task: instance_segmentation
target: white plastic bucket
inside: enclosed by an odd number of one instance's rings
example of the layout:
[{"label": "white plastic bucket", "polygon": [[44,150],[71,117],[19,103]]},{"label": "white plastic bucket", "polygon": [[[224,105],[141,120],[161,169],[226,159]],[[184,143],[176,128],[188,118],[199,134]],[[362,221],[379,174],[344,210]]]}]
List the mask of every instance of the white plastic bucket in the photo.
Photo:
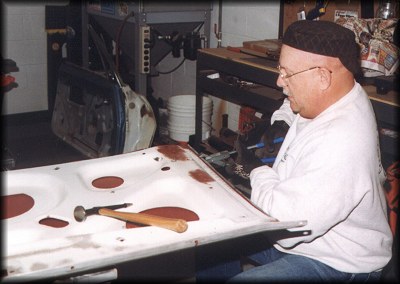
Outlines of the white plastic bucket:
[{"label": "white plastic bucket", "polygon": [[[168,116],[167,127],[170,139],[180,142],[189,142],[189,136],[195,134],[195,124],[196,102],[196,95],[179,95],[177,96],[173,96],[168,99],[167,106]],[[211,99],[207,97],[203,97],[202,124],[202,140],[209,138],[211,130],[211,120],[213,103]]]}]

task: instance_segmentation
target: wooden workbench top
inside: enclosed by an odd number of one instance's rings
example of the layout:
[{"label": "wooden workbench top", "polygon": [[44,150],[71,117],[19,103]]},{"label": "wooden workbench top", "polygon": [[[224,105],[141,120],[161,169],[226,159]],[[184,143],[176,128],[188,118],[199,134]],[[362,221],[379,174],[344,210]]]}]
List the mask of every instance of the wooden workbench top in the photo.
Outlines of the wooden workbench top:
[{"label": "wooden workbench top", "polygon": [[222,48],[207,48],[198,50],[199,52],[229,60],[240,63],[250,66],[278,73],[277,67],[277,60],[269,60],[265,58],[258,57],[241,51],[242,47],[230,47],[226,48],[224,47]]},{"label": "wooden workbench top", "polygon": [[389,91],[388,93],[384,94],[378,94],[376,91],[376,86],[372,85],[365,85],[367,86],[363,86],[363,87],[366,91],[370,99],[376,101],[394,106],[395,107],[400,107],[399,97],[399,93],[394,91]]}]

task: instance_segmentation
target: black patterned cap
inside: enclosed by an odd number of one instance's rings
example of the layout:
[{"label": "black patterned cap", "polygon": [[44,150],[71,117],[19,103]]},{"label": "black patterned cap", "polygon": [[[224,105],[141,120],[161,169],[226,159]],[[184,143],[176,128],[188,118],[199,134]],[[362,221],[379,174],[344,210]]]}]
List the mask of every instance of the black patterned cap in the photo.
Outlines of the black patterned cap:
[{"label": "black patterned cap", "polygon": [[359,58],[360,54],[358,45],[355,40],[355,34],[350,30],[333,22],[326,21],[300,20],[289,25],[282,40],[282,43],[297,49],[312,53],[326,56],[339,58],[342,64],[355,76],[361,74],[361,68]]}]

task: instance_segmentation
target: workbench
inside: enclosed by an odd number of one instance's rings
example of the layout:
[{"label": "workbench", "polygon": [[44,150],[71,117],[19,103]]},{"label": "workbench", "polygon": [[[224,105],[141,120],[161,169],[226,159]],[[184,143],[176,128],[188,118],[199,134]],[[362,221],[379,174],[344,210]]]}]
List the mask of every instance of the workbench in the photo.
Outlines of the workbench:
[{"label": "workbench", "polygon": [[[208,94],[227,101],[237,104],[251,107],[264,113],[272,113],[281,106],[284,96],[281,90],[277,87],[276,83],[279,73],[276,68],[278,61],[258,57],[240,52],[240,49],[217,48],[198,49],[196,83],[196,115],[194,143],[193,148],[199,152],[202,136],[201,130],[202,124],[202,97]],[[398,131],[398,115],[400,106],[399,101],[398,92],[390,91],[384,95],[378,94],[374,85],[365,85],[364,87],[370,98],[377,117],[378,126]],[[397,142],[398,138],[381,135],[381,145],[382,151],[398,158]],[[220,78],[222,74],[239,78],[240,80],[254,83],[254,86],[250,86],[241,84],[231,84]]]}]

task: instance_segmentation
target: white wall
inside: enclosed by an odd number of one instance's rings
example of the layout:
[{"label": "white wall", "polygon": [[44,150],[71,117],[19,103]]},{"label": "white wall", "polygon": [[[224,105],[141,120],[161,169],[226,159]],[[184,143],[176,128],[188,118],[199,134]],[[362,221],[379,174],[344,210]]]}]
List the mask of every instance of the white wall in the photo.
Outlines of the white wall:
[{"label": "white wall", "polygon": [[1,0],[1,6],[2,28],[3,37],[2,48],[2,57],[14,60],[19,68],[18,72],[9,74],[17,79],[18,87],[4,94],[2,108],[2,115],[48,110],[47,83],[47,35],[45,29],[45,5],[66,5],[69,1],[21,1]]},{"label": "white wall", "polygon": [[[265,39],[274,39],[278,38],[279,28],[279,20],[280,4],[279,0],[265,1],[236,1],[223,1],[222,10],[222,46],[236,46],[240,47],[244,41],[260,40]],[[221,117],[223,113],[228,113],[228,127],[235,132],[238,128],[240,106],[227,102],[222,102],[218,99],[214,99],[213,125],[217,132],[217,136],[221,125]],[[218,23],[218,14],[214,14],[212,21],[212,26],[214,22]],[[217,41],[209,47],[217,47]]]},{"label": "white wall", "polygon": [[14,60],[19,68],[19,72],[10,74],[15,77],[18,87],[4,94],[2,114],[20,113],[24,112],[46,110],[47,108],[47,82],[46,35],[44,27],[45,16],[44,5],[39,2],[22,2],[2,1],[2,17],[5,24],[2,30],[4,40],[2,57]]},{"label": "white wall", "polygon": [[[45,17],[45,4],[65,5],[67,1],[20,1],[2,0],[2,17],[5,24],[3,28],[3,57],[13,59],[21,70],[13,74],[19,86],[4,95],[2,114],[11,114],[47,110],[47,71]],[[241,46],[243,41],[265,39],[278,37],[279,15],[279,1],[229,1],[225,0],[222,7],[222,46]],[[196,61],[187,60],[180,68],[171,74],[161,75],[152,79],[155,97],[167,100],[171,95],[190,94],[195,94]],[[218,99],[214,99],[214,108],[213,123],[218,130],[219,126],[218,121],[223,113],[228,113],[230,120],[228,126],[236,131],[239,106],[226,103],[221,103]],[[213,32],[213,25],[218,23],[218,17],[219,11],[218,0],[212,0],[210,47],[217,47],[217,41]],[[162,71],[167,71],[178,65],[182,58],[174,58],[169,54],[157,67]]]}]

